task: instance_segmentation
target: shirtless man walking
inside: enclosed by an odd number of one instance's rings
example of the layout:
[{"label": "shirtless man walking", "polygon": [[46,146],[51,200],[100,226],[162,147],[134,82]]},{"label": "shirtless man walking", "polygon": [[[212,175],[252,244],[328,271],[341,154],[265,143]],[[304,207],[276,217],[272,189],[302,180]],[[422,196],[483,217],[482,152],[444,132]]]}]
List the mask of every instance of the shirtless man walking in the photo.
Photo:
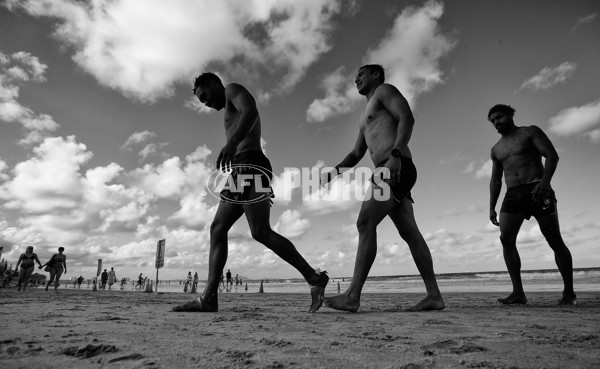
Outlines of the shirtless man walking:
[{"label": "shirtless man walking", "polygon": [[270,222],[270,212],[272,192],[270,185],[272,174],[271,164],[263,153],[260,145],[261,131],[261,121],[254,98],[244,86],[234,83],[224,86],[218,76],[212,73],[203,73],[195,79],[193,91],[197,98],[208,107],[217,110],[225,110],[224,119],[227,142],[219,154],[217,160],[217,168],[227,168],[231,170],[231,178],[235,183],[237,178],[255,178],[249,180],[249,184],[233,190],[229,187],[220,192],[221,199],[210,230],[209,273],[205,289],[201,297],[191,302],[172,308],[176,311],[214,312],[218,310],[217,292],[228,254],[227,234],[229,230],[240,217],[245,214],[253,238],[266,246],[285,261],[297,269],[307,281],[311,288],[312,302],[308,312],[316,312],[322,304],[325,287],[329,279],[326,273],[313,269],[300,254],[291,242],[271,229]]},{"label": "shirtless man walking", "polygon": [[[408,145],[414,124],[414,117],[406,99],[394,86],[385,83],[384,70],[380,65],[365,65],[359,69],[355,81],[359,93],[367,98],[367,106],[361,118],[358,137],[354,148],[336,168],[334,175],[339,174],[341,168],[351,168],[359,162],[368,150],[371,158],[376,167],[389,171],[389,181],[384,182],[376,177],[372,179],[371,193],[362,204],[357,222],[359,242],[353,277],[350,285],[344,294],[325,299],[326,306],[334,309],[355,312],[359,309],[362,289],[375,258],[377,250],[376,229],[379,223],[387,216],[392,220],[400,235],[407,243],[417,267],[425,283],[427,294],[425,298],[409,310],[416,311],[444,309],[445,305],[436,280],[430,251],[415,221],[410,191],[416,181],[416,171]],[[328,183],[332,175],[323,175],[322,184]],[[389,196],[377,196],[374,192],[385,193],[384,187],[387,187]]]},{"label": "shirtless man walking", "polygon": [[[501,136],[500,140],[491,148],[491,158],[493,165],[490,187],[490,219],[493,224],[500,227],[500,238],[503,248],[503,255],[513,286],[513,292],[506,298],[497,299],[504,304],[526,304],[527,300],[522,284],[520,272],[521,262],[516,246],[517,235],[524,220],[534,216],[538,223],[541,231],[555,255],[555,260],[564,282],[563,296],[559,303],[563,305],[576,305],[576,296],[573,289],[573,277],[572,256],[562,238],[559,226],[555,194],[549,184],[556,169],[559,157],[552,143],[538,126],[517,127],[513,120],[515,109],[507,105],[499,104],[492,107],[488,113],[488,119]],[[495,207],[501,191],[503,173],[507,189],[500,211],[500,219],[498,223]],[[542,157],[546,159],[542,164]]]}]

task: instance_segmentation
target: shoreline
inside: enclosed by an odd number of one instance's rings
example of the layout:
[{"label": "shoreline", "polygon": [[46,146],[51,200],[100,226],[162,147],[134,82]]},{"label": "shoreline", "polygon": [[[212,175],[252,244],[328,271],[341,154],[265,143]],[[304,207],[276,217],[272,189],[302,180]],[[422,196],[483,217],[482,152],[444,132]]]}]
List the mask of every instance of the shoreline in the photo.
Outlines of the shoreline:
[{"label": "shoreline", "polygon": [[595,368],[600,360],[600,292],[578,292],[578,306],[557,306],[561,292],[528,292],[528,305],[507,306],[497,303],[496,298],[506,296],[502,292],[465,292],[445,293],[446,310],[431,312],[404,312],[423,297],[424,293],[367,293],[363,297],[359,313],[340,312],[324,307],[314,314],[307,313],[311,295],[292,293],[223,293],[219,295],[220,312],[214,313],[190,313],[170,312],[171,307],[200,296],[166,292],[155,293],[61,289],[57,292],[32,289],[24,293],[0,288],[1,331],[0,348],[0,366],[7,369],[27,367],[52,368],[102,368],[116,365],[120,368],[382,368],[562,368],[566,367]]}]

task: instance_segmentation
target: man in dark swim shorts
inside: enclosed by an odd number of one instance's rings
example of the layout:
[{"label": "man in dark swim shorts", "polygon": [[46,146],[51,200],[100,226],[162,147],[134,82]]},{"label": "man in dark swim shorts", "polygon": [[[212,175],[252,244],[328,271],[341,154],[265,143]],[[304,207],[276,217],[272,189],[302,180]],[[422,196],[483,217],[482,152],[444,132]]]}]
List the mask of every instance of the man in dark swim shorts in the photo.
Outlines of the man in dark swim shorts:
[{"label": "man in dark swim shorts", "polygon": [[[442,310],[445,306],[434,272],[432,258],[428,247],[415,221],[413,210],[413,201],[410,192],[416,181],[417,174],[408,145],[414,124],[414,117],[406,99],[395,87],[384,82],[384,69],[378,65],[365,65],[359,69],[355,81],[359,93],[367,98],[367,105],[360,123],[358,138],[353,149],[335,169],[334,175],[338,175],[341,168],[351,168],[358,164],[368,150],[377,168],[372,178],[371,191],[362,203],[357,222],[359,241],[353,277],[350,285],[344,294],[324,299],[326,306],[334,309],[355,312],[359,309],[362,289],[377,254],[377,226],[386,216],[390,217],[402,238],[407,242],[416,265],[424,281],[427,294],[425,298],[410,309],[411,311]],[[331,173],[325,173],[320,183],[325,184],[331,180]]]},{"label": "man in dark swim shorts", "polygon": [[[513,119],[515,111],[510,105],[498,104],[489,109],[488,119],[501,136],[500,140],[491,148],[492,172],[490,183],[490,221],[495,225],[500,227],[500,240],[502,244],[504,259],[511,279],[513,290],[509,297],[497,299],[501,304],[526,304],[527,302],[520,275],[521,261],[516,245],[517,236],[524,220],[534,216],[538,223],[541,231],[554,253],[554,258],[563,279],[564,286],[563,295],[559,305],[576,305],[576,298],[573,287],[573,274],[572,255],[562,239],[559,225],[556,199],[550,183],[558,164],[559,157],[552,143],[538,126],[516,126]],[[501,207],[499,222],[495,208],[501,191],[503,174],[508,188]]]},{"label": "man in dark swim shorts", "polygon": [[324,291],[329,279],[326,272],[313,269],[289,240],[272,230],[270,223],[270,212],[272,193],[269,182],[272,178],[271,164],[262,152],[260,143],[261,137],[261,120],[254,98],[244,86],[233,82],[224,87],[219,77],[212,73],[203,73],[194,80],[193,94],[207,107],[217,110],[225,110],[224,119],[227,142],[218,155],[216,167],[231,172],[228,183],[220,195],[221,200],[210,229],[209,271],[205,289],[201,297],[183,305],[174,307],[173,311],[200,312],[218,312],[218,288],[227,257],[228,247],[227,236],[230,229],[241,216],[245,214],[253,238],[267,247],[301,273],[310,287],[312,301],[308,312],[316,312],[323,303]]},{"label": "man in dark swim shorts", "polygon": [[547,191],[539,200],[534,200],[531,194],[533,190],[539,183],[539,181],[535,181],[529,183],[509,188],[506,193],[500,211],[502,213],[510,213],[523,215],[525,219],[529,220],[533,214],[535,218],[555,214],[557,211],[557,202],[554,191],[550,188]]},{"label": "man in dark swim shorts", "polygon": [[268,198],[273,198],[274,196],[270,183],[273,177],[271,163],[262,151],[251,150],[243,152],[235,155],[231,164],[232,171],[227,183],[231,185],[221,191],[220,196],[223,201],[228,201],[234,203],[247,203],[250,199],[251,194],[256,192],[262,194],[252,201],[258,202]]},{"label": "man in dark swim shorts", "polygon": [[[411,158],[407,157],[401,157],[401,169],[400,182],[392,185],[388,181],[387,183],[394,198],[400,204],[406,197],[411,203],[415,203],[411,195],[411,191],[415,184],[416,184],[417,174],[416,168]],[[385,165],[389,159],[386,159],[378,164],[371,180],[374,184],[381,184],[381,181],[384,180],[384,175],[382,170],[377,170],[380,168],[385,168]]]}]

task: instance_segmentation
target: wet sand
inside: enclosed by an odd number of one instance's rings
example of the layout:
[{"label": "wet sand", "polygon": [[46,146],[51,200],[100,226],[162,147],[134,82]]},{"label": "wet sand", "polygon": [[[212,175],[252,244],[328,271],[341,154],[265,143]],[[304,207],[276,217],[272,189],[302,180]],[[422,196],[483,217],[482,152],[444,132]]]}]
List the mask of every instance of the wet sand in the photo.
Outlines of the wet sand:
[{"label": "wet sand", "polygon": [[216,313],[179,313],[170,311],[172,306],[188,301],[197,294],[75,290],[61,289],[58,294],[30,288],[25,294],[12,289],[0,289],[0,367],[4,369],[23,368],[351,368],[597,368],[600,363],[600,292],[578,292],[578,306],[557,306],[561,294],[554,292],[528,293],[529,304],[522,306],[504,306],[497,303],[498,293],[446,293],[445,298],[447,307],[444,311],[426,312],[403,312],[421,299],[420,294],[365,294],[358,313],[337,312],[324,306],[315,314],[305,313],[311,303],[307,287],[307,294],[221,294],[219,298],[220,311]]}]

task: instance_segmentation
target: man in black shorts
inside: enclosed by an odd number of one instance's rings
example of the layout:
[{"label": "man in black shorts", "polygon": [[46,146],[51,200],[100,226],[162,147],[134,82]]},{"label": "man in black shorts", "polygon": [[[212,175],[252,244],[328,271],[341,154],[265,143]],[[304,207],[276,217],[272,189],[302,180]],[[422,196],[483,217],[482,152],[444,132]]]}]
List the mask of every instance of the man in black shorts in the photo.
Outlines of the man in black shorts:
[{"label": "man in black shorts", "polygon": [[[334,309],[355,312],[359,309],[362,289],[376,256],[377,248],[376,227],[387,215],[392,220],[402,238],[407,242],[416,265],[424,281],[427,293],[426,297],[409,310],[413,311],[436,310],[443,310],[445,305],[437,283],[430,251],[415,221],[410,191],[415,183],[417,175],[408,146],[414,123],[414,118],[408,103],[401,93],[393,86],[384,82],[384,69],[379,65],[365,65],[359,69],[355,81],[359,93],[367,98],[367,105],[360,123],[358,138],[354,148],[335,169],[334,175],[339,174],[340,169],[353,167],[362,159],[368,148],[372,161],[377,165],[372,181],[371,191],[362,204],[357,222],[359,241],[353,277],[350,285],[344,294],[325,299],[326,306]],[[331,173],[325,173],[320,181],[323,185],[331,180]]]},{"label": "man in black shorts", "polygon": [[[564,283],[563,296],[559,303],[563,305],[576,305],[576,296],[573,289],[573,276],[572,255],[562,239],[559,225],[555,195],[550,185],[551,179],[556,169],[559,158],[553,145],[541,129],[536,126],[520,127],[516,126],[513,119],[515,111],[511,106],[499,104],[492,107],[488,113],[488,119],[501,136],[500,140],[492,147],[491,156],[493,166],[490,184],[490,221],[500,227],[500,238],[503,248],[504,259],[513,285],[513,292],[506,298],[497,299],[504,304],[523,304],[527,303],[520,275],[521,261],[516,246],[517,235],[524,220],[534,216],[538,223],[541,231],[554,253],[556,262]],[[500,211],[500,221],[497,220],[496,205],[501,190],[503,173],[505,177],[507,189]],[[542,157],[546,159],[542,164]]]},{"label": "man in black shorts", "polygon": [[272,175],[270,163],[263,153],[260,145],[261,131],[261,121],[254,98],[244,86],[233,82],[224,87],[219,77],[212,73],[203,73],[194,80],[193,92],[200,102],[215,110],[225,109],[224,119],[227,142],[218,155],[216,167],[231,173],[226,186],[221,193],[221,199],[210,230],[209,273],[205,289],[201,297],[188,303],[172,308],[175,311],[212,312],[218,311],[217,294],[221,276],[228,256],[227,234],[229,230],[240,217],[245,214],[253,238],[266,246],[300,272],[310,286],[312,301],[309,312],[316,312],[322,304],[325,287],[329,279],[325,272],[313,269],[300,254],[291,242],[271,229],[270,222],[270,212],[272,192],[269,183]]}]

